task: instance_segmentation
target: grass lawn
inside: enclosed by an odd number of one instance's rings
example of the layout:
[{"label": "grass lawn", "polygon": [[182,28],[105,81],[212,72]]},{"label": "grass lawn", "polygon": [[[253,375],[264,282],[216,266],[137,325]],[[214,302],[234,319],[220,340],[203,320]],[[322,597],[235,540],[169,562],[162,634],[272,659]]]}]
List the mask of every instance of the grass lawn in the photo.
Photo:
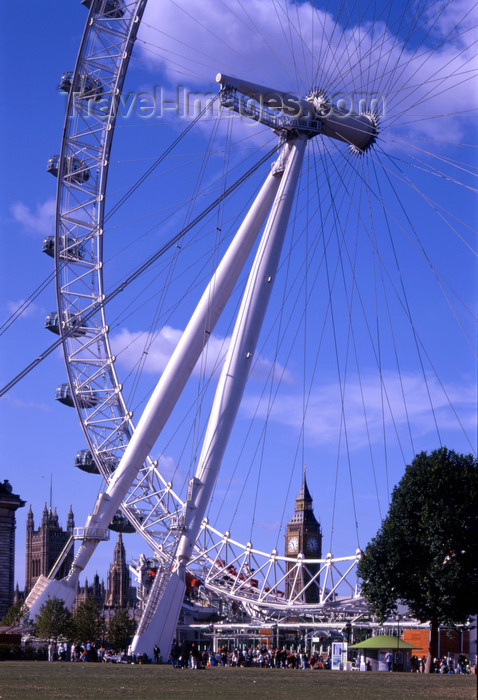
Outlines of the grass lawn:
[{"label": "grass lawn", "polygon": [[0,698],[94,698],[98,700],[121,697],[138,699],[165,698],[225,699],[246,698],[250,700],[273,698],[343,698],[349,700],[384,698],[391,700],[402,698],[476,698],[476,676],[448,675],[430,675],[394,673],[314,671],[244,668],[210,668],[198,671],[173,669],[169,666],[125,665],[82,663],[13,662],[0,662]]}]

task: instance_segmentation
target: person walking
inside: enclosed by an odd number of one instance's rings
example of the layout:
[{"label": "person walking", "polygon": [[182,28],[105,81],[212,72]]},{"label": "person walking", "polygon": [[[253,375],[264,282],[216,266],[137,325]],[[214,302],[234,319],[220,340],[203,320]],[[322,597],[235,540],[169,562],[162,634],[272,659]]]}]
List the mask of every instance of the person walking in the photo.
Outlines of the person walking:
[{"label": "person walking", "polygon": [[390,672],[393,670],[393,653],[390,651],[388,651],[385,656],[385,662],[387,666],[387,671]]},{"label": "person walking", "polygon": [[178,668],[179,666],[179,660],[180,652],[178,644],[176,640],[174,640],[171,649],[170,656],[171,664],[173,668]]},{"label": "person walking", "polygon": [[193,642],[190,653],[190,668],[194,670],[197,670],[198,666],[198,651],[196,646]]},{"label": "person walking", "polygon": [[160,656],[160,648],[159,648],[156,643],[154,646],[153,653],[155,664],[159,664]]}]

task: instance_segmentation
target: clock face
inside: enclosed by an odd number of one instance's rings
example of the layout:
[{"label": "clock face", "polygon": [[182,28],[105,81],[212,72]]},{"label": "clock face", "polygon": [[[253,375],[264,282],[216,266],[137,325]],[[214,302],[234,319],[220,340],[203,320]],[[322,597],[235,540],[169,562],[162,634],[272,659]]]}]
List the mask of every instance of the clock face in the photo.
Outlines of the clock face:
[{"label": "clock face", "polygon": [[318,547],[318,543],[316,538],[315,537],[311,537],[307,539],[306,547],[308,552],[317,552]]},{"label": "clock face", "polygon": [[290,553],[294,553],[298,551],[299,545],[298,539],[295,535],[288,540],[288,550]]}]

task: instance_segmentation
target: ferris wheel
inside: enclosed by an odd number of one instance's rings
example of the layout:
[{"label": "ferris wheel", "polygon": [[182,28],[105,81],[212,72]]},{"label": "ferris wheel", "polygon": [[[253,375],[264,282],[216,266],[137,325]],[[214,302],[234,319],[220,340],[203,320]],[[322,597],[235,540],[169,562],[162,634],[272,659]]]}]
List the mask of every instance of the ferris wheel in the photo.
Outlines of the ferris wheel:
[{"label": "ferris wheel", "polygon": [[[205,588],[267,618],[318,611],[363,609],[353,569],[360,555],[359,519],[372,507],[379,525],[390,489],[424,441],[445,442],[459,435],[464,450],[473,451],[471,408],[474,321],[466,278],[474,255],[476,172],[468,120],[476,75],[476,15],[463,4],[460,18],[448,2],[413,2],[399,8],[389,0],[377,7],[321,9],[309,3],[231,3],[229,9],[201,4],[115,0],[82,0],[89,12],[74,71],[64,73],[59,86],[69,94],[61,151],[47,166],[58,179],[55,238],[44,245],[55,258],[57,309],[46,325],[62,336],[68,383],[59,387],[57,398],[76,407],[88,446],[77,458],[87,470],[99,472],[106,483],[85,526],[76,533],[82,543],[67,582],[49,582],[68,600],[85,565],[119,511],[151,547],[160,564],[137,635],[138,650],[168,609],[166,640],[172,635],[190,571]],[[283,555],[283,530],[304,466],[327,515],[327,555],[318,558]],[[348,551],[333,555],[340,523],[350,544]],[[317,591],[313,604],[305,591]]]}]

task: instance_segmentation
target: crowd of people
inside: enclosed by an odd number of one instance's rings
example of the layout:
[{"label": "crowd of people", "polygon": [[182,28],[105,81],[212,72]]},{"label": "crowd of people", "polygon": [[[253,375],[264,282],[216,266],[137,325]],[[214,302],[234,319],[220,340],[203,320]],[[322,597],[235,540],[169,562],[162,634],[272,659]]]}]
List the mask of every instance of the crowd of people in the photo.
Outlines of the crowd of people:
[{"label": "crowd of people", "polygon": [[[330,658],[327,654],[309,653],[303,650],[280,648],[269,649],[265,646],[251,646],[245,649],[221,647],[215,652],[210,648],[201,650],[195,643],[186,641],[180,643],[174,641],[167,661],[176,669],[196,669],[210,667],[245,667],[299,669],[330,669]],[[145,654],[135,656],[123,650],[114,650],[99,646],[92,642],[72,644],[51,642],[48,647],[48,661],[57,661],[119,663],[161,663],[163,658],[156,644],[151,659]],[[469,659],[461,653],[456,661],[451,657],[435,658],[432,663],[431,673],[469,674],[471,671]],[[411,672],[425,673],[426,657],[411,656]],[[399,670],[392,667],[393,660],[389,662],[389,670]]]},{"label": "crowd of people", "polygon": [[249,667],[299,669],[319,669],[330,668],[330,659],[319,654],[309,654],[305,651],[301,651],[290,649],[269,649],[264,646],[249,647],[243,650],[237,648],[231,649],[227,647],[218,648],[216,652],[210,649],[200,651],[196,644],[184,641],[180,644],[174,641],[170,653],[169,661],[174,668],[183,669],[189,668],[193,669],[218,666],[227,667]]},{"label": "crowd of people", "polygon": [[[464,654],[460,654],[456,661],[450,656],[439,658],[434,658],[432,662],[431,672],[444,674],[448,673],[455,674],[467,674],[471,673],[471,668],[469,660]],[[425,673],[426,658],[424,655],[420,659],[416,656],[412,656],[411,661],[411,672],[418,673]]]},{"label": "crowd of people", "polygon": [[102,645],[97,646],[94,642],[85,642],[87,643],[68,644],[64,642],[57,643],[52,641],[48,647],[48,661],[91,662],[105,662],[112,661],[116,663],[128,663],[129,659],[124,651],[118,651],[106,648]]},{"label": "crowd of people", "polygon": [[445,674],[449,673],[454,674],[456,673],[461,674],[470,674],[470,665],[469,661],[465,655],[460,654],[456,663],[451,657],[435,658],[432,665],[432,672],[436,673]]},{"label": "crowd of people", "polygon": [[[448,673],[455,674],[467,674],[471,673],[471,668],[469,660],[464,654],[460,654],[456,661],[450,656],[439,658],[434,658],[432,662],[431,672],[444,674]],[[411,673],[424,673],[426,664],[426,656],[419,658],[416,656],[411,656]]]}]

